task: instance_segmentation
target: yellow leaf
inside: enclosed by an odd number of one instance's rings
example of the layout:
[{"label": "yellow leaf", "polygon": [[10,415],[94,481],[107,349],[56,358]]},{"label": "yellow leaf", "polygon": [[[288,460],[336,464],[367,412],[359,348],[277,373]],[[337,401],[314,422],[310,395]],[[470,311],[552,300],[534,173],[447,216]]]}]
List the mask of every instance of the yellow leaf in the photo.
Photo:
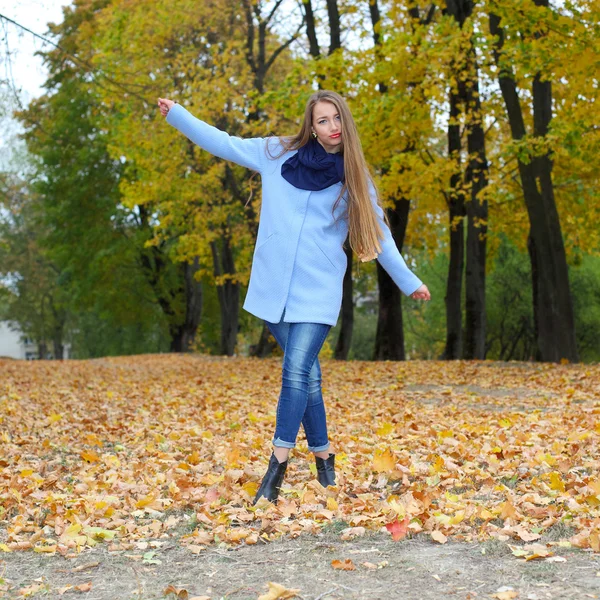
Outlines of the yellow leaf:
[{"label": "yellow leaf", "polygon": [[251,496],[255,496],[256,492],[258,491],[259,483],[254,481],[247,481],[241,488]]},{"label": "yellow leaf", "polygon": [[63,537],[72,538],[76,537],[78,535],[82,528],[81,524],[77,523],[74,523],[70,525],[62,532],[61,538]]},{"label": "yellow leaf", "polygon": [[267,593],[262,595],[258,597],[258,600],[283,600],[296,597],[300,591],[300,589],[288,589],[281,585],[273,582],[268,582],[269,589]]},{"label": "yellow leaf", "polygon": [[516,510],[514,506],[510,501],[511,500],[506,500],[502,505],[502,510],[500,516],[500,518],[504,519],[508,518],[517,519],[517,514]]},{"label": "yellow leaf", "polygon": [[34,546],[33,551],[39,553],[46,553],[53,554],[55,553],[57,549],[57,545],[55,544],[53,545],[43,546]]},{"label": "yellow leaf", "polygon": [[508,590],[510,591],[506,591],[495,593],[497,594],[492,594],[492,598],[496,598],[498,600],[511,600],[517,598],[518,598],[518,592],[517,592],[513,590]]},{"label": "yellow leaf", "polygon": [[560,474],[557,472],[552,472],[549,476],[551,489],[563,492],[565,491],[565,485],[562,479]]},{"label": "yellow leaf", "polygon": [[452,525],[455,525],[460,523],[464,520],[465,516],[465,510],[459,510],[452,516],[449,523]]},{"label": "yellow leaf", "polygon": [[480,518],[486,520],[491,520],[495,518],[495,515],[487,509],[483,508],[480,509],[479,516]]},{"label": "yellow leaf", "polygon": [[138,508],[144,508],[148,506],[154,502],[156,498],[154,494],[150,493],[137,501],[135,505],[137,509]]},{"label": "yellow leaf", "polygon": [[388,422],[385,423],[383,423],[376,431],[377,436],[383,436],[388,435],[393,432],[394,428],[393,424]]},{"label": "yellow leaf", "polygon": [[328,497],[327,500],[327,509],[331,511],[339,510],[338,509],[338,502],[332,497]]},{"label": "yellow leaf", "polygon": [[88,462],[99,462],[100,458],[98,454],[94,451],[85,451],[80,454],[82,459]]},{"label": "yellow leaf", "polygon": [[438,473],[444,471],[445,469],[445,463],[444,459],[440,456],[437,456],[437,457],[433,465],[433,470]]},{"label": "yellow leaf", "polygon": [[376,451],[373,460],[373,469],[377,472],[388,472],[392,471],[395,467],[396,459],[392,451],[388,447],[385,451],[378,450]]}]

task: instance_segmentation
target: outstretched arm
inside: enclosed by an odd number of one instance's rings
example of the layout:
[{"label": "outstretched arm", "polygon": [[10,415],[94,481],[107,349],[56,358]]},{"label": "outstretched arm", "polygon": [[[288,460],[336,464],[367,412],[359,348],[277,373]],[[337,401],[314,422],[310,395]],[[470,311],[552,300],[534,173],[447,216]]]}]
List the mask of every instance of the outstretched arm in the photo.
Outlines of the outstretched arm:
[{"label": "outstretched arm", "polygon": [[426,285],[409,269],[404,260],[397,247],[390,230],[383,218],[383,210],[377,201],[374,188],[370,185],[370,193],[372,202],[384,234],[384,238],[381,242],[382,252],[377,256],[377,260],[390,276],[395,283],[404,294],[414,299],[419,299],[430,300],[430,294]]},{"label": "outstretched arm", "polygon": [[162,115],[166,117],[167,122],[180,131],[193,142],[213,155],[236,163],[253,170],[261,171],[267,159],[265,153],[265,138],[250,138],[244,139],[232,136],[196,118],[184,108],[170,100],[159,98],[158,103]]}]

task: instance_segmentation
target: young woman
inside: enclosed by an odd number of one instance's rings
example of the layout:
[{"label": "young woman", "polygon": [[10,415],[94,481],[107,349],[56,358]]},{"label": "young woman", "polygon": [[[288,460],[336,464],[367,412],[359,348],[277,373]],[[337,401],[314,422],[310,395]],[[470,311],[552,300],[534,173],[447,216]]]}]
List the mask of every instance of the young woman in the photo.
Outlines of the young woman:
[{"label": "young woman", "polygon": [[272,456],[253,503],[263,496],[272,502],[277,500],[286,469],[290,449],[295,447],[300,425],[304,428],[309,448],[315,455],[319,482],[324,486],[335,485],[334,455],[328,439],[325,410],[321,390],[321,374],[318,355],[331,327],[337,323],[342,301],[342,284],[348,261],[343,246],[348,234],[350,245],[362,261],[377,259],[403,293],[415,299],[431,299],[427,287],[408,269],[393,240],[365,161],[355,123],[345,100],[334,91],[318,91],[309,98],[300,132],[293,137],[239,139],[194,118],[186,109],[170,100],[159,98],[158,104],[167,121],[195,143],[212,154],[259,172],[262,178],[263,196],[249,284],[243,308],[264,321],[283,350],[282,386],[278,403]]}]

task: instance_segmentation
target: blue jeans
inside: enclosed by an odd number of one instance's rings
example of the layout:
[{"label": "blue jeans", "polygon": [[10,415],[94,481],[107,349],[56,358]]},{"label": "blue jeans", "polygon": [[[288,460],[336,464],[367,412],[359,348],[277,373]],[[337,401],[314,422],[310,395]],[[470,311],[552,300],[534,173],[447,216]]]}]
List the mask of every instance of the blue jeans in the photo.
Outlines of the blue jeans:
[{"label": "blue jeans", "polygon": [[330,325],[314,323],[285,323],[282,316],[280,322],[276,324],[264,321],[284,352],[282,375],[282,386],[277,408],[276,427],[273,442],[275,447],[294,448],[301,423],[303,425],[310,451],[315,452],[326,451],[329,447],[325,410],[321,388],[321,371],[318,359],[318,355],[331,328]]}]

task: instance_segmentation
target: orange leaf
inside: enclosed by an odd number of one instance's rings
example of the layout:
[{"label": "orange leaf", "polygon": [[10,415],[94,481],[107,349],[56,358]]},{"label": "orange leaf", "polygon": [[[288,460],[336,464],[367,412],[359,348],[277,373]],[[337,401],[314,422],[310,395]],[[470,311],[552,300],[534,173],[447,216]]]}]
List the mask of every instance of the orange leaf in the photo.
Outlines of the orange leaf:
[{"label": "orange leaf", "polygon": [[166,596],[172,593],[179,600],[188,600],[189,595],[186,589],[182,588],[177,588],[172,585],[170,585],[163,591],[163,595]]},{"label": "orange leaf", "polygon": [[409,521],[409,517],[407,515],[401,522],[396,518],[393,522],[386,524],[386,529],[391,533],[393,541],[398,541],[404,538],[407,534]]},{"label": "orange leaf", "polygon": [[352,571],[356,569],[356,568],[354,564],[351,559],[345,559],[343,562],[339,560],[333,560],[331,564],[332,564],[333,568],[343,570]]},{"label": "orange leaf", "polygon": [[91,450],[89,451],[85,451],[80,454],[81,458],[87,462],[100,462],[100,457],[95,451]]}]

